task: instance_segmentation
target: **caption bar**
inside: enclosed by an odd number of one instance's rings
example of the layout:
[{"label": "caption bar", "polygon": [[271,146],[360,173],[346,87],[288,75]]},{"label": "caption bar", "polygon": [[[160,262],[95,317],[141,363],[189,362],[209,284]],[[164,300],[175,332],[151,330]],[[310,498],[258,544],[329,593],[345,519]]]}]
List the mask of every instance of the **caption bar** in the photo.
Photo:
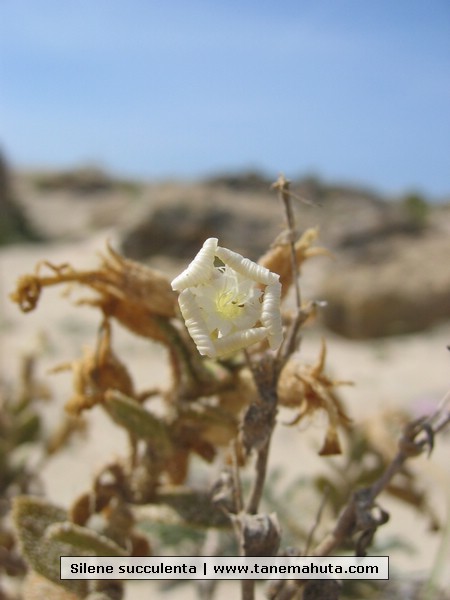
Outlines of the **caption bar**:
[{"label": "caption bar", "polygon": [[272,579],[389,579],[389,560],[387,556],[373,557],[193,557],[81,557],[65,556],[60,558],[60,579],[135,579],[160,580],[169,579],[192,580],[212,579],[217,580]]}]

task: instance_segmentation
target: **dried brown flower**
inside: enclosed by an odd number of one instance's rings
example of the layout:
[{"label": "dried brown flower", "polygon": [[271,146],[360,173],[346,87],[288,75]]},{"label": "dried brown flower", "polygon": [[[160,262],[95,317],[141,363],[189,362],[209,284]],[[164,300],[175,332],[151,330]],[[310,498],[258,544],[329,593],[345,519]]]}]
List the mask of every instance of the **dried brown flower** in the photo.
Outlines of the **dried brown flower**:
[{"label": "dried brown flower", "polygon": [[136,397],[132,380],[125,365],[116,357],[111,348],[111,335],[109,323],[105,321],[99,334],[97,346],[94,350],[86,348],[81,359],[71,362],[62,364],[54,368],[51,372],[58,372],[71,369],[73,373],[73,380],[74,394],[64,407],[71,414],[78,415],[84,410],[105,402],[105,394],[110,390],[117,390],[130,397]]},{"label": "dried brown flower", "polygon": [[320,410],[324,410],[328,417],[328,427],[324,443],[320,451],[321,455],[341,454],[341,450],[337,430],[338,425],[347,426],[350,422],[341,405],[340,401],[333,388],[342,385],[352,385],[352,382],[332,380],[324,372],[326,353],[326,345],[323,339],[321,349],[317,362],[313,365],[303,365],[296,356],[290,359],[281,372],[277,390],[280,404],[285,406],[298,408],[299,412],[290,424],[293,425],[299,423],[301,419]]},{"label": "dried brown flower", "polygon": [[[278,242],[276,241],[272,248],[258,260],[259,264],[280,275],[280,281],[282,285],[282,297],[284,297],[293,281],[292,267],[292,263],[290,259],[290,253],[291,251],[289,243]],[[318,237],[318,228],[310,228],[304,232],[295,244],[296,261],[300,272],[301,266],[305,260],[311,257],[323,255],[328,256],[333,256],[327,249],[320,247],[311,247]]]},{"label": "dried brown flower", "polygon": [[[177,308],[177,297],[164,275],[146,266],[123,257],[108,245],[106,254],[101,256],[101,264],[99,269],[79,271],[67,264],[54,265],[46,261],[38,262],[34,274],[22,276],[18,279],[16,289],[11,295],[11,299],[19,305],[22,311],[27,312],[34,310],[39,300],[42,288],[63,283],[76,283],[87,286],[98,293],[98,298],[81,301],[85,303],[100,307],[106,316],[113,317],[135,334],[167,343],[167,335],[164,328],[164,320],[175,316]],[[42,275],[41,271],[45,267],[50,270],[50,274]]]}]

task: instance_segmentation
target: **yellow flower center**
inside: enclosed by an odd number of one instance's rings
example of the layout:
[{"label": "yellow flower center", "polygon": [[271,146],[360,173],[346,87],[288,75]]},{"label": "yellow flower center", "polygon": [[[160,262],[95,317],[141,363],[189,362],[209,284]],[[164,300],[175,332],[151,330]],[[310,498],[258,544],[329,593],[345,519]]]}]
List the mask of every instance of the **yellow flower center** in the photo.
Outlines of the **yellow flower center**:
[{"label": "yellow flower center", "polygon": [[242,312],[244,305],[242,301],[244,299],[239,299],[234,290],[228,290],[220,293],[216,296],[215,301],[216,308],[218,313],[223,317],[230,320],[234,319],[239,316]]}]

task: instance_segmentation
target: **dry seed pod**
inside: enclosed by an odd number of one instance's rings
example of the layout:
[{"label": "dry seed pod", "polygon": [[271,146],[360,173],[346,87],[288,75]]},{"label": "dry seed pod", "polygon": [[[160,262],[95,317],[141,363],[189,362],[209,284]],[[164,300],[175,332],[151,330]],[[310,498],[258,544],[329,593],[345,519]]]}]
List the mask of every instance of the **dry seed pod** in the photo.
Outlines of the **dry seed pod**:
[{"label": "dry seed pod", "polygon": [[281,530],[276,513],[251,515],[245,513],[237,516],[233,516],[233,520],[237,521],[241,530],[242,544],[245,556],[273,556],[277,554],[281,538]]},{"label": "dry seed pod", "polygon": [[[290,244],[286,243],[276,244],[265,254],[258,260],[259,264],[279,275],[282,286],[281,296],[284,297],[293,281],[291,254]],[[296,260],[299,271],[304,261],[311,257],[323,255],[326,256],[332,256],[330,252],[324,248],[320,247],[312,247],[318,236],[318,228],[310,228],[304,232],[300,238],[295,244],[295,250]]]},{"label": "dry seed pod", "polygon": [[253,450],[259,450],[264,447],[270,437],[273,427],[273,423],[275,416],[275,412],[274,407],[266,402],[257,401],[249,405],[243,419],[241,433],[241,440],[246,453],[248,454]]}]

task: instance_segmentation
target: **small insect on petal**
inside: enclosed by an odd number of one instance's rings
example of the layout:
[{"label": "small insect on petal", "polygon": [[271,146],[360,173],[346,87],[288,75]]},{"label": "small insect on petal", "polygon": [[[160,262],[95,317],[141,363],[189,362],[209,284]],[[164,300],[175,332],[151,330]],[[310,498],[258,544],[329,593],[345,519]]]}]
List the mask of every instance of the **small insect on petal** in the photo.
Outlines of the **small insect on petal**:
[{"label": "small insect on petal", "polygon": [[[278,275],[233,251],[220,247],[216,238],[209,238],[187,269],[172,281],[172,288],[181,292],[179,298],[180,309],[187,328],[200,353],[213,358],[229,355],[240,350],[267,339],[272,350],[276,350],[280,346],[283,336],[280,308],[281,286]],[[214,264],[216,256],[224,265],[217,268]]]}]

